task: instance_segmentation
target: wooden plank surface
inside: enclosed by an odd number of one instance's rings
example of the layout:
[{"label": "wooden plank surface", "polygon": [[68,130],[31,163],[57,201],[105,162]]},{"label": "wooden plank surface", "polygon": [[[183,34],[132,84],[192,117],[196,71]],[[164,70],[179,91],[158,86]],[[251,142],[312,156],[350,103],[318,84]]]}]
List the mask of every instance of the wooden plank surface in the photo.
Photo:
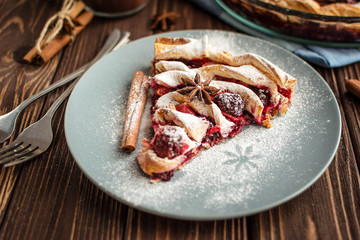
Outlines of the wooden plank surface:
[{"label": "wooden plank surface", "polygon": [[[54,118],[54,141],[50,149],[37,160],[13,167],[0,169],[0,239],[360,239],[360,188],[359,184],[360,144],[360,100],[347,92],[345,86],[346,79],[360,78],[360,64],[356,63],[342,68],[330,69],[315,67],[332,89],[340,107],[342,120],[342,134],[339,148],[332,163],[318,181],[302,194],[282,205],[255,215],[233,219],[213,221],[183,221],[156,216],[129,207],[113,199],[101,191],[87,179],[75,163],[66,144],[63,125],[65,105],[62,105]],[[150,28],[150,19],[156,14],[166,10],[181,13],[181,18],[174,27],[174,30],[195,29],[211,29],[236,30],[188,2],[179,0],[152,0],[146,8],[138,14],[125,18],[111,19],[95,18],[76,39],[44,66],[36,67],[19,62],[20,56],[25,53],[25,49],[33,44],[45,22],[61,5],[61,1],[20,1],[2,0],[0,4],[0,97],[0,115],[8,112],[29,96],[73,71],[93,58],[113,28],[118,28],[130,31],[132,41],[154,33]],[[61,88],[50,95],[39,100],[24,111],[20,117],[15,136],[24,128],[39,118],[65,88]]]}]

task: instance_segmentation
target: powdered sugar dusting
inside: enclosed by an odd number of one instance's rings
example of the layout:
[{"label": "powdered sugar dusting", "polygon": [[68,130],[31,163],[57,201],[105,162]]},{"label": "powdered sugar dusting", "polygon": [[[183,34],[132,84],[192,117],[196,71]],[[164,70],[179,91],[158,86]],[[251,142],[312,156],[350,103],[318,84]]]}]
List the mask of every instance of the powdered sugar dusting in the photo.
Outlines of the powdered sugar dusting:
[{"label": "powdered sugar dusting", "polygon": [[[127,92],[111,97],[111,109],[105,107],[98,116],[101,127],[96,134],[105,136],[108,142],[100,146],[98,151],[106,154],[101,155],[94,153],[97,158],[95,166],[99,173],[94,180],[103,189],[116,198],[132,206],[159,214],[188,218],[207,218],[207,216],[228,217],[240,212],[244,214],[251,213],[253,209],[261,210],[265,201],[267,206],[284,198],[283,193],[292,192],[309,183],[309,175],[315,175],[323,168],[323,162],[311,158],[318,154],[319,149],[313,145],[326,145],[326,140],[334,127],[334,119],[331,114],[327,115],[323,110],[336,101],[318,78],[316,74],[307,67],[301,66],[304,70],[299,71],[288,61],[295,61],[290,59],[279,59],[275,48],[262,48],[263,53],[282,68],[297,77],[298,81],[295,86],[295,95],[287,113],[272,120],[273,127],[268,129],[254,124],[244,128],[242,132],[235,137],[202,152],[175,174],[171,181],[154,184],[149,184],[149,178],[141,170],[137,163],[136,158],[141,146],[141,139],[152,137],[150,113],[151,100],[147,101],[142,119],[139,133],[137,149],[131,154],[121,152],[119,148],[124,120],[124,114],[126,110]],[[221,34],[208,32],[209,42],[236,53],[258,50],[259,46],[253,43],[239,42],[237,35],[226,33]],[[299,65],[299,59],[294,62]],[[150,90],[149,99],[152,94]]]},{"label": "powdered sugar dusting", "polygon": [[[291,107],[285,116],[273,120],[273,128],[267,129],[256,125],[252,125],[246,128],[236,137],[203,152],[181,170],[176,173],[174,178],[169,182],[161,182],[155,185],[150,184],[148,177],[143,174],[135,161],[136,153],[130,155],[119,154],[120,161],[110,166],[102,166],[120,182],[108,183],[114,186],[113,191],[120,192],[131,190],[125,198],[136,205],[145,203],[153,205],[159,212],[186,197],[186,193],[196,193],[200,195],[206,195],[204,204],[204,208],[211,210],[222,211],[230,205],[241,205],[245,208],[248,201],[255,201],[256,192],[267,186],[271,186],[272,179],[276,177],[273,173],[275,169],[285,168],[284,174],[290,176],[295,174],[287,162],[294,159],[297,151],[301,151],[304,144],[303,139],[299,139],[299,135],[308,136],[310,142],[313,132],[307,131],[307,124],[317,124],[316,119],[307,119],[307,116],[311,116],[313,111],[322,107],[321,102],[315,103],[307,97],[308,92],[297,88]],[[139,135],[139,139],[151,137],[149,130],[151,126],[150,117],[150,100],[148,99]],[[121,114],[113,116],[111,122],[122,119]],[[119,109],[114,111],[118,114],[124,111],[123,105],[119,105]],[[318,96],[322,93],[318,90],[312,94]],[[110,139],[116,139],[116,130]],[[141,149],[142,144],[138,143],[137,150]],[[165,197],[167,201],[159,201]],[[313,109],[307,108],[311,104]]]}]

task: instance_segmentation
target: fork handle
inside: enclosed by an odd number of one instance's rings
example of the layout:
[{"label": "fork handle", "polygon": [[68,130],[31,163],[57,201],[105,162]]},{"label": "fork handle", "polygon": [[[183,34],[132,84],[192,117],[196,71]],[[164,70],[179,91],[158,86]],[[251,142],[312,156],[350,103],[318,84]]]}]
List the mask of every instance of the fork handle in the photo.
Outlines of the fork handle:
[{"label": "fork handle", "polygon": [[[54,102],[48,110],[43,117],[43,118],[48,117],[52,118],[57,109],[70,94],[79,80],[89,68],[101,58],[115,48],[115,49],[119,46],[123,45],[128,42],[123,38],[120,42],[119,40],[121,35],[119,30],[115,31],[113,31],[109,37],[101,50],[91,62],[84,66],[85,67],[83,71],[76,79]],[[128,35],[125,36],[128,37]]]},{"label": "fork handle", "polygon": [[[84,65],[73,72],[64,77],[46,88],[31,96],[18,105],[14,110],[15,111],[20,112],[26,108],[27,106],[41,97],[62,86],[70,82],[82,74],[91,66],[91,62],[88,62],[90,63]],[[122,36],[121,40],[111,51],[115,50],[120,46],[125,44],[123,43],[127,43],[129,36],[129,32],[123,32],[124,36]],[[103,57],[104,53],[104,52],[99,52]],[[106,52],[107,54],[109,51]]]},{"label": "fork handle", "polygon": [[27,107],[27,106],[41,97],[56,89],[57,88],[62,86],[66,84],[71,81],[82,73],[84,72],[88,65],[89,64],[86,64],[70,74],[64,77],[60,80],[35,94],[31,96],[18,105],[15,109],[20,112]]}]

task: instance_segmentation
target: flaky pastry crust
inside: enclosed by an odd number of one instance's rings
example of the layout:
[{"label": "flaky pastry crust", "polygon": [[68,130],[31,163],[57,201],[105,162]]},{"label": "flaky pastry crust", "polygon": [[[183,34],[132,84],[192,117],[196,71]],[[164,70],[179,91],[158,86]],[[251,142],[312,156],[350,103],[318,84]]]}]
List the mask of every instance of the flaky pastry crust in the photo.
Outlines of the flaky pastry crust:
[{"label": "flaky pastry crust", "polygon": [[[241,131],[242,127],[254,120],[265,127],[271,127],[271,118],[279,113],[285,113],[291,101],[296,79],[266,59],[258,55],[250,53],[235,55],[227,51],[219,50],[209,45],[207,35],[200,39],[160,37],[155,40],[155,57],[152,63],[154,76],[151,80],[152,87],[164,91],[155,98],[154,102],[152,119],[155,135],[151,141],[143,140],[143,148],[138,157],[139,163],[144,172],[151,176],[157,176],[163,173],[176,170],[204,148],[210,147],[212,142],[208,134],[216,133],[215,138],[221,141]],[[175,128],[182,128],[175,134],[185,134],[184,140],[187,144],[179,143],[181,147],[186,146],[186,154],[181,154],[169,159],[162,154],[158,155],[154,146],[154,140],[166,127]],[[215,95],[226,94],[240,95],[243,102],[246,114],[233,117],[223,111],[214,101]],[[196,84],[211,83],[207,86],[217,89],[219,93],[215,92],[211,99],[210,103],[184,95],[176,90],[183,90],[191,79],[199,79]],[[205,59],[201,67],[190,67],[186,64],[194,60],[201,60]],[[265,98],[260,98],[259,94],[267,94]],[[192,88],[200,87],[193,83]]]},{"label": "flaky pastry crust", "polygon": [[338,16],[351,17],[356,17],[360,16],[360,6],[356,5],[344,3],[335,3],[327,4],[322,6],[317,2],[313,0],[263,0],[263,1],[286,8],[317,14],[324,15]]}]

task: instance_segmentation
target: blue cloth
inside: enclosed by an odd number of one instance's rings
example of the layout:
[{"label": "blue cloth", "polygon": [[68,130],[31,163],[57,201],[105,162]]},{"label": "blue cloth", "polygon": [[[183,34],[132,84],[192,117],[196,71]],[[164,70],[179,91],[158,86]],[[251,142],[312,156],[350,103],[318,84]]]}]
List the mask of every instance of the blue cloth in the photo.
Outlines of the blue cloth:
[{"label": "blue cloth", "polygon": [[287,41],[269,36],[265,34],[259,32],[243,24],[224,11],[214,0],[190,0],[195,4],[241,31],[254,36],[267,40],[280,46],[292,52],[310,63],[320,66],[330,68],[340,67],[343,66],[360,61],[360,50],[355,48],[331,48],[309,45],[304,45]]},{"label": "blue cloth", "polygon": [[328,48],[316,46],[308,45],[292,51],[297,55],[306,60],[317,65],[324,67],[339,67],[347,65],[355,62],[360,61],[360,52],[358,49],[332,48]]}]

